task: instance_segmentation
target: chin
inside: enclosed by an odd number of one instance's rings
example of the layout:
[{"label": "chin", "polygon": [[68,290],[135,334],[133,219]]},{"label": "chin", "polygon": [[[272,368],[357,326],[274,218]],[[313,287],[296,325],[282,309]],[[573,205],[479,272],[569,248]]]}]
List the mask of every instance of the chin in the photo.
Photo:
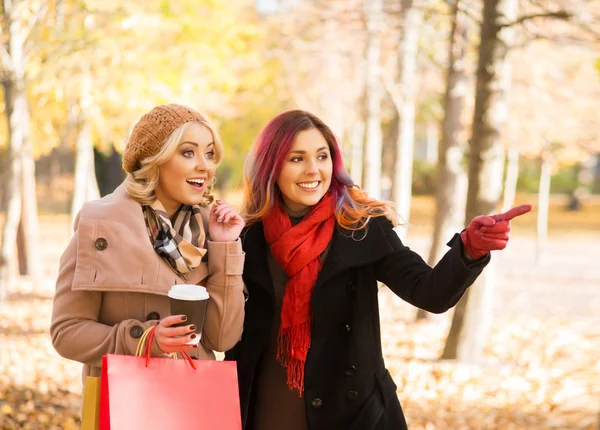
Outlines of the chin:
[{"label": "chin", "polygon": [[190,196],[182,201],[183,204],[188,205],[198,205],[202,200],[203,195],[198,195],[200,196]]},{"label": "chin", "polygon": [[321,196],[316,196],[313,198],[307,199],[301,202],[301,204],[307,206],[311,207],[317,205],[320,201],[322,199],[323,195],[319,195]]}]

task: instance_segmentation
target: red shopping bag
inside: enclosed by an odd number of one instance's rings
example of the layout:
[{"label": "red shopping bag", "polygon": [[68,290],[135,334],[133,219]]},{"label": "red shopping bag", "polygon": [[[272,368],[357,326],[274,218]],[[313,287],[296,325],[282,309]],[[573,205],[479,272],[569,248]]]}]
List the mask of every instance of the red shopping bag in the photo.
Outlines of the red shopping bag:
[{"label": "red shopping bag", "polygon": [[241,421],[237,376],[235,362],[224,362],[205,360],[192,361],[188,356],[183,360],[159,358],[150,358],[153,332],[151,332],[145,350],[146,357],[115,355],[110,354],[103,357],[100,396],[100,430],[159,430],[181,429],[185,428],[203,430],[241,430]]}]

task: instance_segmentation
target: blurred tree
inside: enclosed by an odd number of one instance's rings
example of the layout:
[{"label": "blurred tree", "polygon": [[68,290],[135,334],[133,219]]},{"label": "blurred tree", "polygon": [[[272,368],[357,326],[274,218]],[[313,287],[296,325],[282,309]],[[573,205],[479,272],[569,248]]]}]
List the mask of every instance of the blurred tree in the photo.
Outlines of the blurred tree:
[{"label": "blurred tree", "polygon": [[381,109],[383,87],[381,79],[381,61],[383,18],[383,0],[371,0],[364,2],[364,11],[366,26],[366,47],[365,56],[366,60],[365,83],[364,89],[365,93],[365,104],[366,114],[364,150],[363,179],[362,185],[371,197],[378,199],[381,197],[382,134],[381,125],[382,120]]},{"label": "blurred tree", "polygon": [[[475,103],[469,158],[469,182],[467,198],[466,217],[467,222],[477,215],[495,212],[501,197],[503,165],[502,131],[505,127],[508,110],[506,94],[511,82],[511,71],[508,55],[509,49],[516,45],[515,28],[523,28],[525,33],[531,31],[527,24],[543,18],[570,20],[577,16],[585,16],[579,9],[586,5],[582,2],[575,4],[569,3],[546,6],[533,2],[526,4],[521,15],[517,16],[518,3],[514,0],[492,0],[483,2],[483,11]],[[492,262],[472,287],[468,290],[456,307],[451,326],[442,357],[474,361],[480,359],[491,321],[491,306],[495,264]],[[542,162],[542,171],[546,173],[542,178],[540,186],[546,195],[549,191],[549,172]],[[576,19],[575,33],[582,31],[586,33],[599,34],[585,23]]]},{"label": "blurred tree", "polygon": [[[357,184],[362,184],[363,156],[365,133],[365,70],[367,62],[365,55],[366,35],[362,0],[303,0],[283,3],[264,17],[269,29],[269,38],[272,42],[269,53],[280,61],[285,86],[283,93],[287,93],[288,105],[310,111],[322,118],[334,131],[347,151],[345,158],[348,169]],[[380,28],[379,37],[385,33]]]},{"label": "blurred tree", "polygon": [[[597,137],[600,133],[600,120],[595,112],[600,95],[600,81],[594,66],[595,55],[591,48],[595,45],[583,39],[575,45],[564,46],[544,40],[513,54],[516,61],[524,61],[528,58],[537,58],[526,68],[515,69],[515,89],[511,95],[510,106],[516,111],[518,120],[508,126],[507,132],[513,141],[509,143],[511,148],[516,148],[525,155],[540,160],[537,167],[538,181],[537,232],[536,257],[540,262],[547,245],[551,176],[566,166],[572,166],[581,160],[589,159],[600,147]],[[561,41],[561,33],[574,26],[566,23],[557,22],[545,34],[547,38],[553,38],[557,41]],[[505,185],[505,194],[516,188],[516,183]],[[557,58],[562,58],[552,69],[546,66]],[[573,33],[578,34],[576,26]]]},{"label": "blurred tree", "polygon": [[[460,11],[461,0],[455,0],[451,7],[451,28],[449,36],[448,60],[444,106],[444,116],[442,124],[442,132],[438,154],[436,202],[433,237],[427,263],[434,266],[445,252],[446,242],[454,232],[461,230],[464,223],[464,211],[466,203],[467,178],[462,165],[464,154],[464,143],[461,139],[463,128],[461,118],[468,88],[465,67],[468,40],[467,35],[468,21],[466,15]],[[427,313],[420,309],[417,313],[417,319],[424,319]]]},{"label": "blurred tree", "polygon": [[[484,2],[478,65],[475,106],[469,156],[469,180],[465,218],[468,222],[477,215],[493,213],[497,207],[502,189],[503,165],[503,151],[500,136],[506,120],[505,93],[509,80],[507,58],[508,47],[513,43],[513,28],[502,26],[517,19],[517,0],[490,0]],[[442,358],[456,358],[466,361],[477,361],[481,355],[491,316],[490,305],[494,267],[492,261],[472,287],[468,289],[456,308]]]},{"label": "blurred tree", "polygon": [[[21,274],[29,274],[34,279],[39,276],[39,254],[36,242],[38,234],[37,206],[35,184],[35,169],[30,134],[30,109],[27,96],[28,68],[31,58],[35,53],[35,46],[32,41],[41,26],[51,20],[55,5],[53,1],[19,0],[4,0],[0,6],[0,26],[2,37],[0,44],[1,69],[8,129],[10,173],[7,177],[8,184],[5,188],[7,207],[7,213],[2,232],[2,244],[0,250],[0,302],[5,299],[12,277],[11,265],[14,258],[15,243],[18,243]],[[17,234],[20,227],[22,234]]]},{"label": "blurred tree", "polygon": [[[74,181],[79,187],[72,204],[75,211],[84,201],[97,195],[87,193],[90,184],[95,185],[93,169],[92,144],[104,151],[113,147],[122,150],[131,126],[142,113],[159,103],[174,102],[188,104],[208,114],[218,126],[220,118],[232,117],[233,103],[248,69],[261,67],[261,54],[249,46],[264,39],[251,0],[219,0],[170,2],[151,0],[142,4],[112,0],[64,0],[56,3],[36,0],[7,1],[3,2],[2,17],[3,49],[1,58],[7,113],[9,117],[11,178],[22,178],[3,191],[9,210],[4,226],[0,264],[0,291],[5,293],[20,218],[34,221],[23,222],[24,238],[36,238],[32,226],[36,220],[33,156],[48,153],[60,143],[78,148],[78,175],[84,175],[89,179]],[[32,103],[32,131],[36,143],[32,146],[27,138],[29,130],[29,109],[26,102]],[[18,253],[36,261],[35,253],[29,251]],[[35,270],[36,264],[27,264],[27,270]]]},{"label": "blurred tree", "polygon": [[[85,40],[84,44],[62,56],[53,56],[53,69],[46,67],[46,75],[53,73],[59,77],[58,85],[63,85],[68,98],[76,101],[78,113],[77,143],[88,142],[104,153],[123,149],[131,128],[141,114],[158,104],[172,102],[187,104],[205,113],[218,125],[221,118],[234,117],[241,104],[238,98],[248,84],[249,71],[262,68],[263,52],[257,48],[265,40],[250,2],[245,0],[170,3],[156,0],[145,3],[143,7],[131,3],[91,1],[84,4],[74,3],[68,13],[67,32],[63,33],[60,42],[66,52],[74,40]],[[76,181],[73,211],[86,199],[87,181]],[[108,178],[105,171],[102,179],[111,182],[122,177]],[[90,136],[83,140],[82,133]],[[91,92],[83,91],[91,86]]]},{"label": "blurred tree", "polygon": [[264,51],[269,48],[261,41],[256,41],[254,48],[257,53],[255,60],[256,64],[245,73],[231,103],[231,113],[225,117],[219,119],[221,138],[224,146],[225,156],[221,166],[216,171],[217,181],[216,187],[221,194],[221,198],[225,198],[226,189],[241,187],[244,163],[249,149],[261,131],[271,119],[282,111],[291,107],[290,96],[286,89],[281,62],[276,58],[267,59],[267,55]]},{"label": "blurred tree", "polygon": [[91,126],[88,114],[91,107],[92,101],[91,89],[92,83],[92,78],[89,70],[84,70],[81,82],[81,93],[79,99],[79,128],[76,143],[76,160],[74,180],[74,192],[71,209],[71,216],[74,220],[76,215],[86,201],[97,199],[101,196],[96,178],[94,158],[94,149],[91,132]]},{"label": "blurred tree", "polygon": [[[417,56],[419,47],[420,31],[422,27],[424,4],[416,5],[413,0],[401,0],[402,12],[403,16],[397,52],[398,73],[397,90],[391,89],[392,98],[399,115],[396,156],[392,189],[394,190],[393,200],[396,205],[396,209],[404,221],[408,223],[410,219],[410,205],[412,194],[412,188],[416,110],[416,99],[418,87],[417,76]],[[406,229],[401,227],[398,231],[400,238],[404,240],[406,235]]]}]

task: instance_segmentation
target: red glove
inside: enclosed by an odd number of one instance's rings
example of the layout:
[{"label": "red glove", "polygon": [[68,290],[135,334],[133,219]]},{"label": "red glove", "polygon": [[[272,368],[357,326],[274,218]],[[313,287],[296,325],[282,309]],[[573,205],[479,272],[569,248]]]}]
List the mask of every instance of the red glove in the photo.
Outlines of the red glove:
[{"label": "red glove", "polygon": [[461,234],[461,238],[468,258],[476,260],[483,257],[493,250],[501,250],[505,248],[509,239],[510,225],[510,220],[518,216],[525,214],[531,210],[531,205],[521,205],[511,209],[504,213],[490,216],[478,216],[473,219],[466,229]]}]

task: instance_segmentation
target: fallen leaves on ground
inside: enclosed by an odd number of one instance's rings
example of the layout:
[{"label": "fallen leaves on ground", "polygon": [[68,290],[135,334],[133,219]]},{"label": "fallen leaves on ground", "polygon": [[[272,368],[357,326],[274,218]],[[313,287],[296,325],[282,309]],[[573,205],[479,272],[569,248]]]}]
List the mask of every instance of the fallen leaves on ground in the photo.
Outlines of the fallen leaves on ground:
[{"label": "fallen leaves on ground", "polygon": [[436,317],[431,321],[414,323],[397,317],[405,307],[392,304],[382,310],[383,343],[388,367],[398,386],[398,393],[411,430],[462,429],[577,429],[596,430],[600,405],[600,325],[591,323],[589,319],[562,319],[526,316],[500,317],[495,320],[482,362],[475,364],[462,364],[451,361],[439,361],[450,322],[449,316]]},{"label": "fallen leaves on ground", "polygon": [[[600,319],[597,312],[600,301],[600,273],[596,267],[598,237],[588,233],[585,237],[564,237],[548,242],[545,263],[533,265],[534,239],[517,235],[511,239],[511,248],[502,252],[503,269],[499,270],[493,323],[483,362],[471,365],[439,360],[452,316],[450,312],[419,323],[413,323],[415,310],[385,289],[380,290],[382,341],[387,365],[398,387],[398,393],[411,430],[562,430],[577,429],[594,430],[600,403]],[[41,244],[45,282],[35,285],[24,277],[10,294],[8,302],[0,306],[0,429],[78,429],[81,394],[80,364],[61,358],[53,349],[48,332],[58,259],[69,238],[68,216],[45,219]],[[412,237],[410,245],[424,256],[428,247],[427,241],[420,237]]]},{"label": "fallen leaves on ground", "polygon": [[[494,324],[483,363],[471,365],[436,360],[442,350],[450,319],[448,314],[429,321],[414,323],[405,318],[410,309],[384,298],[382,302],[382,333],[387,365],[398,386],[398,394],[412,430],[461,429],[594,429],[597,411],[600,404],[600,364],[597,346],[600,342],[600,326],[590,324],[585,320],[520,317],[498,318]],[[80,386],[80,365],[58,356],[52,347],[48,332],[51,309],[51,291],[41,294],[28,292],[12,294],[0,311],[0,429],[79,429]]]}]

